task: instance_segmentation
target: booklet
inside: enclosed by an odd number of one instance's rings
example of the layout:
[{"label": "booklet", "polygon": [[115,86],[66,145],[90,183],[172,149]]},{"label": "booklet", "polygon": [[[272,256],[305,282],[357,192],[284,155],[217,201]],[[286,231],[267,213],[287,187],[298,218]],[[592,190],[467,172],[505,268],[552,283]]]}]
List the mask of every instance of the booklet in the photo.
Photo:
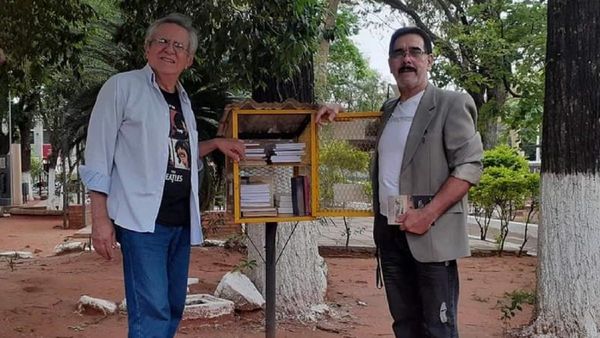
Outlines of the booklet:
[{"label": "booklet", "polygon": [[388,224],[393,225],[397,225],[400,224],[396,221],[397,217],[404,213],[408,210],[409,206],[410,196],[408,195],[394,195],[392,196],[388,196],[387,214],[388,220]]}]

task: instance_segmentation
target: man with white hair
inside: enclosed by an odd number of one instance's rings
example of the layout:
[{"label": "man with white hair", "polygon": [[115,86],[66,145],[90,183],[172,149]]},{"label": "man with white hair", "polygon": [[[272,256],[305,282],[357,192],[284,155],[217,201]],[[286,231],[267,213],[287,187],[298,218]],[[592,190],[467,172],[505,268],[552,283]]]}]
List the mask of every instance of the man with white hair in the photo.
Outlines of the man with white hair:
[{"label": "man with white hair", "polygon": [[[244,157],[244,146],[241,141],[221,138],[199,142],[196,124],[189,97],[179,81],[180,76],[193,62],[198,40],[190,19],[180,14],[172,14],[154,22],[147,30],[144,47],[147,64],[144,68],[118,74],[110,78],[100,90],[90,119],[85,154],[85,165],[81,166],[81,177],[90,191],[92,215],[92,243],[97,253],[108,260],[113,260],[118,241],[123,255],[124,279],[128,313],[129,337],[173,337],[181,320],[185,304],[190,250],[191,244],[200,244],[203,239],[200,220],[198,172],[202,165],[201,157],[217,149],[236,161]],[[183,165],[175,146],[189,150],[189,157]]]}]

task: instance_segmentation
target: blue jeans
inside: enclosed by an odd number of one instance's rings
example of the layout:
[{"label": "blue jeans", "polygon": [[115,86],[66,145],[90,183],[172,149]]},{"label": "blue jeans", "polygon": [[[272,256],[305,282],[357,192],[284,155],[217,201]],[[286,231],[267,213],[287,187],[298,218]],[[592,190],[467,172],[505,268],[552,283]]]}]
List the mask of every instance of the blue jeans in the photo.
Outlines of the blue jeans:
[{"label": "blue jeans", "polygon": [[[456,318],[459,290],[459,281],[456,260],[437,263],[422,263],[415,260],[410,251],[405,234],[396,227],[387,225],[390,231],[387,237],[380,237],[378,243],[384,282],[388,305],[394,321],[393,328],[395,336],[399,338],[418,338],[425,337],[454,338],[458,337],[457,322]],[[388,221],[381,215],[379,221]]]},{"label": "blue jeans", "polygon": [[182,317],[186,298],[190,248],[190,229],[186,227],[169,227],[156,224],[155,233],[142,233],[129,230],[116,226],[117,239],[121,246],[128,316],[129,338],[147,338],[152,337],[161,338],[174,337]]}]

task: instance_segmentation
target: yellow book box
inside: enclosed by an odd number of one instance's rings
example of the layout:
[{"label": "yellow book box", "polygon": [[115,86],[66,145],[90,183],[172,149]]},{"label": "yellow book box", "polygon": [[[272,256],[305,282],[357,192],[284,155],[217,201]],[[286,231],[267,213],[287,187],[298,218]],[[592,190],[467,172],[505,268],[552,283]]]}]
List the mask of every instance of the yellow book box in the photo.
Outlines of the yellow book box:
[{"label": "yellow book box", "polygon": [[227,106],[219,128],[220,135],[243,140],[246,145],[246,158],[238,163],[228,161],[227,166],[227,211],[232,212],[235,223],[256,223],[305,221],[327,216],[372,216],[372,190],[369,172],[373,155],[380,112],[340,112],[333,123],[317,126],[315,122],[317,107],[292,101],[275,104],[245,101]]}]

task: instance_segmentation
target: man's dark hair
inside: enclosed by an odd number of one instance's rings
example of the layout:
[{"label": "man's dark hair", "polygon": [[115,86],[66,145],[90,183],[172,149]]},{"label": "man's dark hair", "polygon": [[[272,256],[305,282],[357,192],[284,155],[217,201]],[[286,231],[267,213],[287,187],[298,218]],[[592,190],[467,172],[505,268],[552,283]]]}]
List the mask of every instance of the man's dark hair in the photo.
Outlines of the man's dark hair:
[{"label": "man's dark hair", "polygon": [[402,36],[409,34],[416,34],[422,37],[424,44],[425,51],[428,55],[432,53],[432,43],[431,39],[427,33],[421,29],[417,27],[412,26],[410,27],[404,27],[396,30],[393,34],[390,40],[389,51],[389,55],[391,55],[393,51],[394,47],[395,41]]},{"label": "man's dark hair", "polygon": [[183,114],[175,114],[173,123],[175,127],[176,127],[179,129],[184,129],[185,127],[184,125],[185,121],[182,115]]}]

